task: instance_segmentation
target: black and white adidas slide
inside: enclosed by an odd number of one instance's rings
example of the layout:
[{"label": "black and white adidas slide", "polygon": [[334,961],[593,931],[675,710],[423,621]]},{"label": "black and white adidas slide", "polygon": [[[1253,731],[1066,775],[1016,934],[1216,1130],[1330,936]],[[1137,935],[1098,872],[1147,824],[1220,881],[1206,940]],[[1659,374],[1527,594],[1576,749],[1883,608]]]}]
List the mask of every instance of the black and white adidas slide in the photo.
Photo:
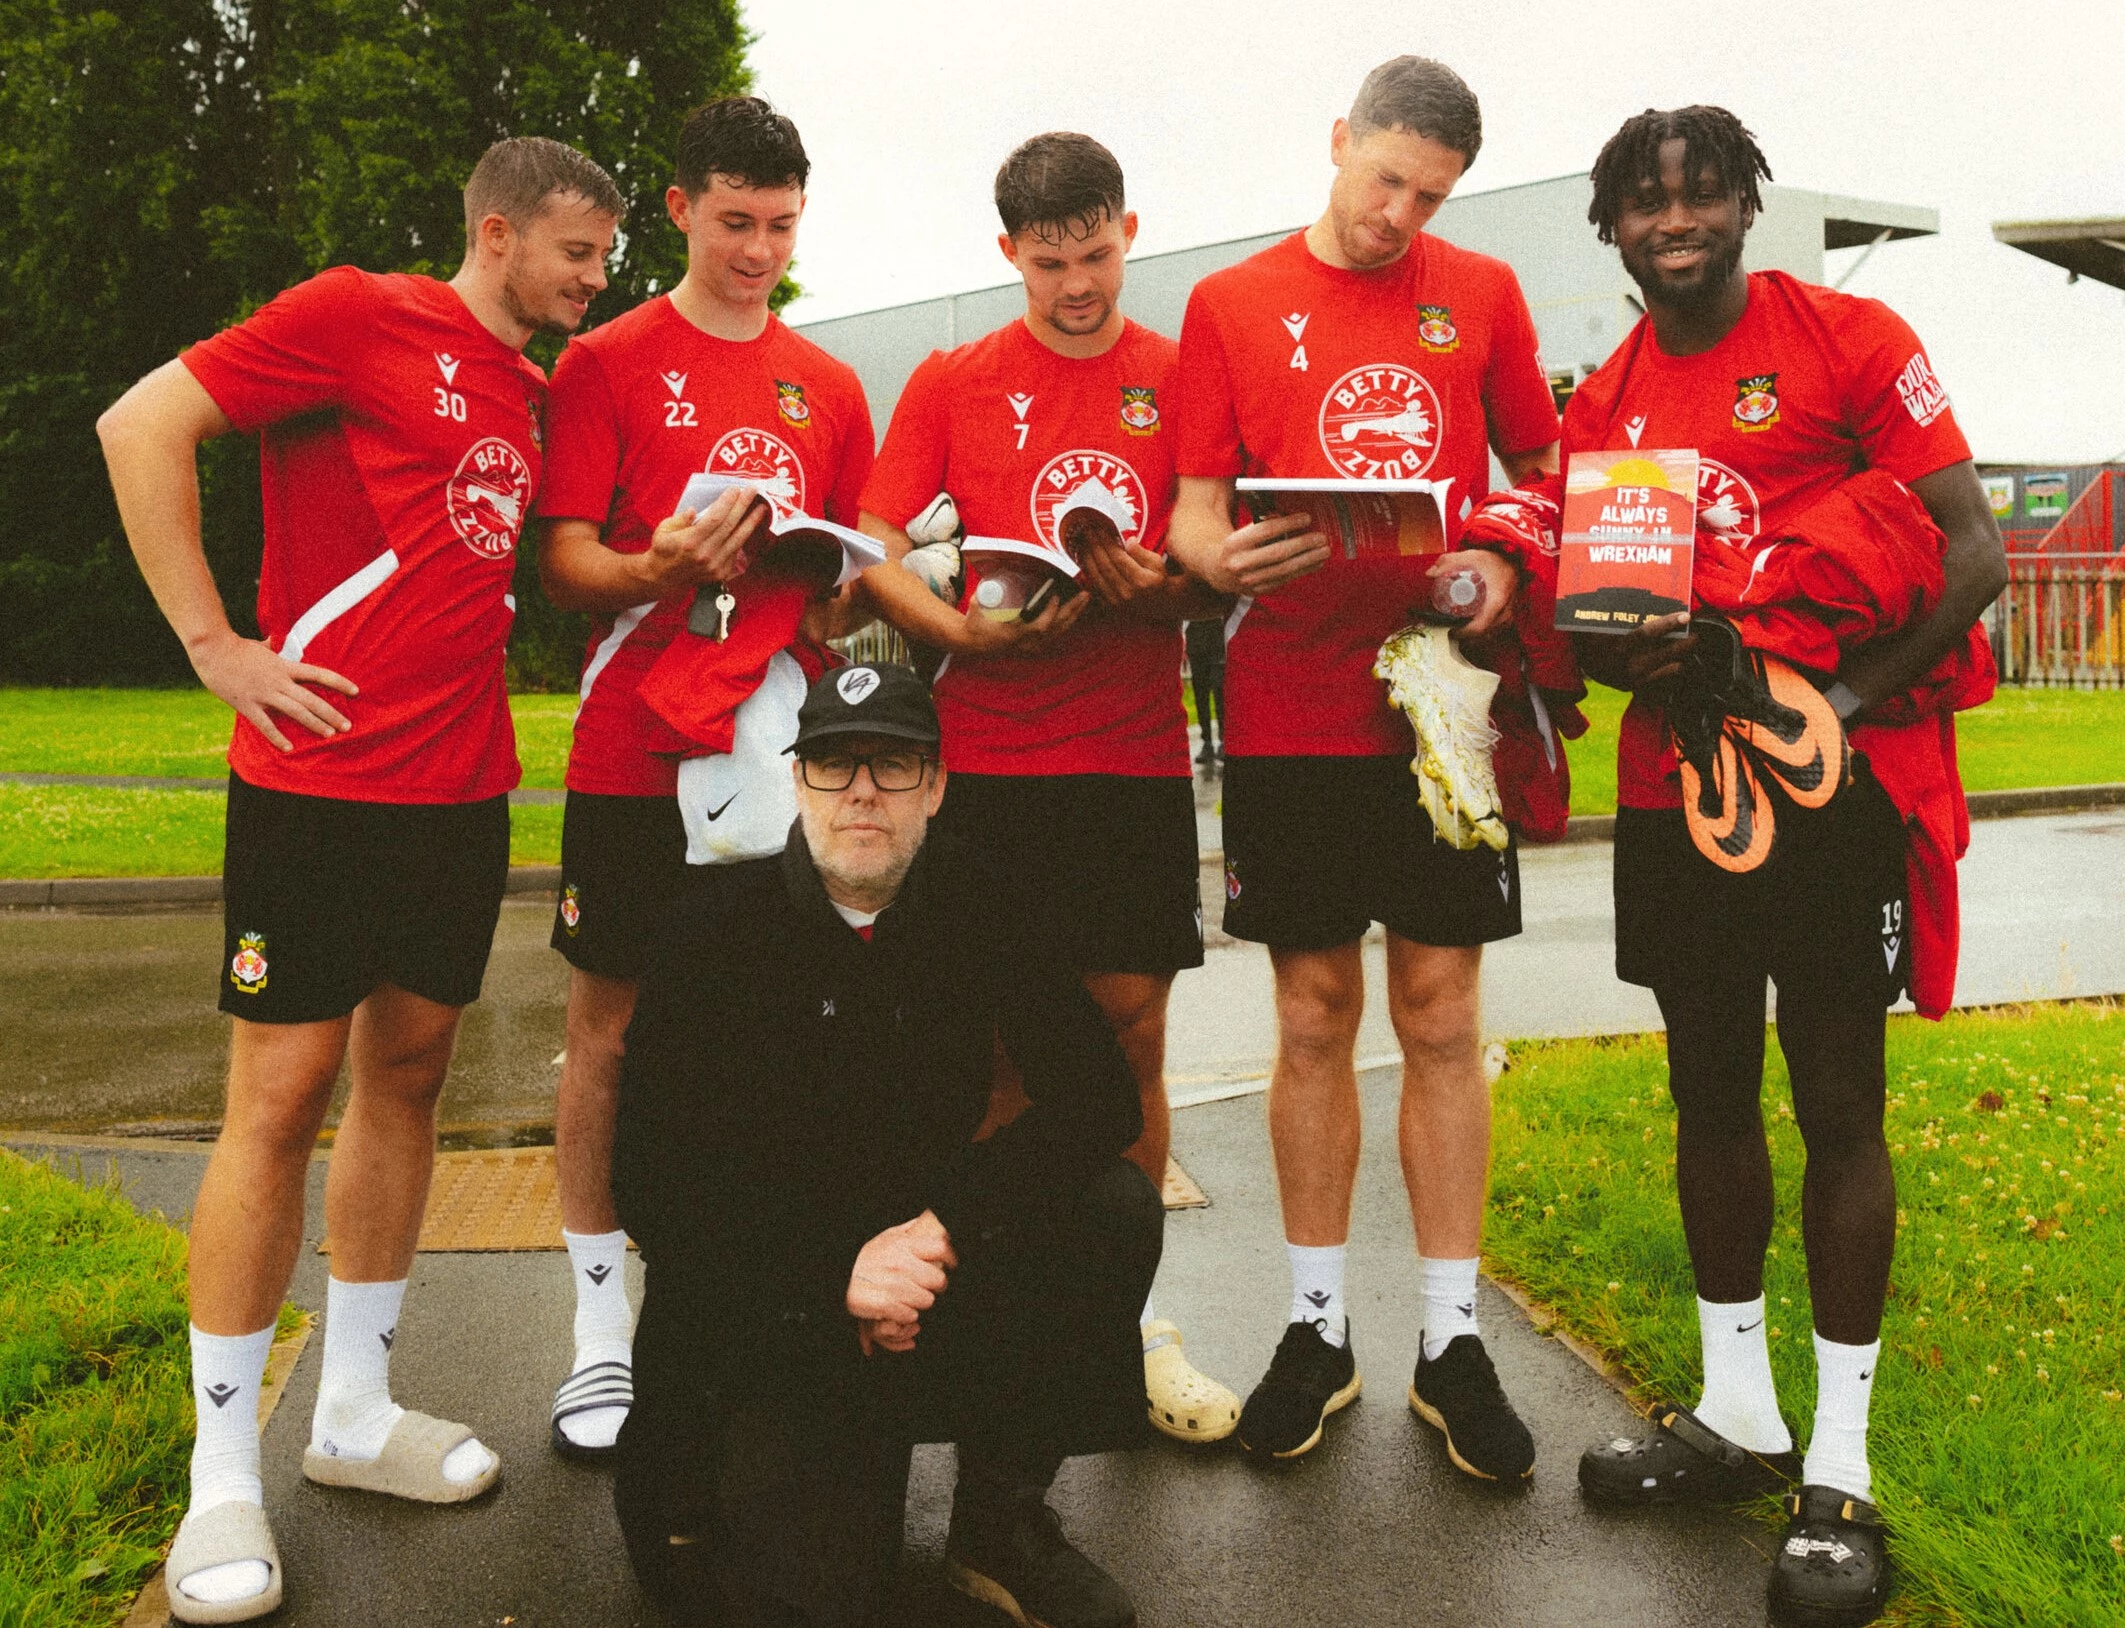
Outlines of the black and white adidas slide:
[{"label": "black and white adidas slide", "polygon": [[591,1364],[571,1374],[556,1391],[551,1420],[551,1439],[554,1449],[564,1457],[587,1462],[609,1461],[616,1453],[617,1446],[595,1447],[582,1445],[570,1439],[561,1427],[564,1420],[580,1414],[611,1407],[631,1408],[634,1400],[631,1363],[610,1360]]}]

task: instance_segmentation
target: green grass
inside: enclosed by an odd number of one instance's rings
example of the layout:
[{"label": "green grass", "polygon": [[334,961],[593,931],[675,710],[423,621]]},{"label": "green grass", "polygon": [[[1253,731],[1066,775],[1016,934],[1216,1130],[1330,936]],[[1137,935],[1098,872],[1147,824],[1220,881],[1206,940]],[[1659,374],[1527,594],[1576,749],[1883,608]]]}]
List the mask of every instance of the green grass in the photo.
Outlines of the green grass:
[{"label": "green grass", "polygon": [[[1965,787],[1970,792],[2125,781],[2125,690],[2089,691],[2001,688],[1989,703],[1957,716],[1958,756]],[[1570,745],[1573,814],[1612,813],[1615,803],[1615,750],[1620,721],[1628,696],[1595,684],[1583,708],[1591,724],[1587,735]]]},{"label": "green grass", "polygon": [[[0,772],[166,775],[219,778],[224,775],[229,711],[205,691],[0,689]],[[34,877],[211,874],[220,868],[221,804],[197,794],[98,788],[25,788],[0,785],[0,877]],[[1970,791],[2125,780],[2125,691],[2002,690],[1992,702],[1958,720],[1964,782]],[[1585,705],[1591,728],[1570,750],[1574,814],[1605,814],[1614,808],[1616,738],[1626,696],[1596,685]],[[575,704],[572,694],[520,694],[510,697],[526,787],[559,788],[563,782]],[[513,863],[552,864],[559,860],[559,808],[526,807],[514,810]]]},{"label": "green grass", "polygon": [[[2108,1002],[1891,1022],[1889,1131],[1897,1168],[1899,1236],[1869,1450],[1905,1582],[1890,1621],[2007,1628],[2096,1628],[2125,1620],[2125,1169],[2125,1009]],[[1692,1284],[1673,1192],[1674,1115],[1666,1093],[1663,1042],[1654,1037],[1522,1045],[1498,1088],[1487,1255],[1491,1268],[1558,1310],[1572,1329],[1616,1358],[1651,1395],[1695,1401],[1701,1376]],[[1766,1099],[1781,1206],[1767,1277],[1772,1360],[1786,1412],[1806,1426],[1814,1395],[1809,1303],[1798,1220],[1802,1153],[1782,1064],[1773,1046]]]},{"label": "green grass", "polygon": [[181,1513],[191,1436],[183,1236],[164,1224],[136,1216],[114,1189],[87,1189],[4,1151],[0,1155],[0,1377],[0,1628],[114,1623],[155,1564]]},{"label": "green grass", "polygon": [[[19,772],[224,778],[232,713],[205,690],[73,689],[0,688],[0,772]],[[526,787],[562,786],[575,704],[574,695],[522,694],[510,697]]]},{"label": "green grass", "polygon": [[[0,783],[0,877],[44,879],[85,876],[195,876],[219,874],[222,863],[225,794],[217,791],[178,791],[69,786],[29,786]],[[518,865],[558,864],[563,808],[559,804],[519,806],[511,809],[511,862]]]}]

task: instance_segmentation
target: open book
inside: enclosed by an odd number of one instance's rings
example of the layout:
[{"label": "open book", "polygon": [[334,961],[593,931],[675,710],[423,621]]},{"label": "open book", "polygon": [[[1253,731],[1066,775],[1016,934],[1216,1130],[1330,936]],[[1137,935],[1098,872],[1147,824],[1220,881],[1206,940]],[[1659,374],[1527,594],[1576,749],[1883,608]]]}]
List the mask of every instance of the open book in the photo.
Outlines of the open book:
[{"label": "open book", "polygon": [[1452,481],[1402,480],[1290,479],[1243,477],[1235,482],[1236,490],[1255,521],[1290,513],[1306,513],[1329,540],[1331,561],[1437,554],[1445,549],[1444,510]]},{"label": "open book", "polygon": [[1066,601],[1080,591],[1080,555],[1095,537],[1117,545],[1141,530],[1141,520],[1126,498],[1096,481],[1087,481],[1067,496],[1047,516],[1058,543],[1026,543],[1014,539],[968,535],[960,545],[972,591],[971,604],[998,621],[1036,616],[1052,599]]},{"label": "open book", "polygon": [[1690,609],[1699,455],[1692,449],[1578,451],[1571,455],[1563,505],[1555,627],[1566,631],[1629,633],[1649,618]]},{"label": "open book", "polygon": [[760,481],[722,474],[696,473],[689,478],[674,511],[701,512],[731,487],[751,486],[770,513],[764,537],[758,532],[748,550],[750,560],[760,563],[772,562],[812,577],[822,589],[843,586],[886,558],[883,544],[853,529],[796,510],[761,489]]}]

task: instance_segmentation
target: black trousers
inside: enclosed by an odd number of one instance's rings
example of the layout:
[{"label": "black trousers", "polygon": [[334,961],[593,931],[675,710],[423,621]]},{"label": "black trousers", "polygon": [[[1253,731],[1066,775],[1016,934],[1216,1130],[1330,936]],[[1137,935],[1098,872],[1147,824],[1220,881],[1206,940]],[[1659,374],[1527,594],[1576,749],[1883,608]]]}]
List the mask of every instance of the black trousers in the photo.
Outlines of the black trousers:
[{"label": "black trousers", "polygon": [[736,1396],[702,1382],[706,1340],[730,1337],[682,1293],[660,1290],[657,1262],[651,1260],[634,1350],[636,1402],[620,1438],[614,1502],[639,1582],[672,1623],[717,1628],[853,1628],[880,1620],[899,1566],[910,1447],[919,1442],[958,1442],[964,1495],[971,1461],[990,1479],[1016,1472],[1044,1483],[1064,1456],[1138,1446],[1147,1436],[1138,1317],[1162,1252],[1163,1211],[1159,1193],[1137,1167],[1117,1158],[1094,1177],[1059,1224],[1003,1254],[970,1256],[924,1321],[913,1353],[853,1356],[810,1392]]}]

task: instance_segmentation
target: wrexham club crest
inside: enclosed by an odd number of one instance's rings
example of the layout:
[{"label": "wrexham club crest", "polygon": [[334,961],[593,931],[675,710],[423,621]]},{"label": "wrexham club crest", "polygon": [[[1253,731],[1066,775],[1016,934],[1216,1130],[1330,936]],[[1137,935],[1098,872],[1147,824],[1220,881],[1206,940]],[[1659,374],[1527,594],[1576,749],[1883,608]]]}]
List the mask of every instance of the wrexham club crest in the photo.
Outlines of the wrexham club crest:
[{"label": "wrexham club crest", "polygon": [[1140,436],[1150,435],[1157,432],[1160,420],[1155,387],[1121,387],[1122,401],[1120,411],[1121,424],[1127,433]]},{"label": "wrexham club crest", "polygon": [[777,380],[776,386],[778,414],[785,423],[795,428],[810,428],[811,415],[802,384]]},{"label": "wrexham club crest", "polygon": [[264,991],[268,981],[268,964],[265,952],[265,935],[261,933],[244,933],[239,936],[239,945],[230,965],[230,982],[239,993],[256,994]]},{"label": "wrexham club crest", "polygon": [[1448,353],[1458,348],[1459,338],[1458,331],[1452,320],[1450,308],[1442,305],[1421,305],[1417,307],[1419,320],[1417,330],[1419,341],[1427,351],[1435,353]]},{"label": "wrexham club crest", "polygon": [[1737,397],[1733,410],[1733,428],[1745,432],[1761,431],[1778,422],[1777,374],[1773,372],[1740,378],[1736,382]]},{"label": "wrexham club crest", "polygon": [[564,888],[559,906],[559,913],[566,933],[573,938],[577,934],[581,918],[581,911],[578,884],[570,883]]}]

